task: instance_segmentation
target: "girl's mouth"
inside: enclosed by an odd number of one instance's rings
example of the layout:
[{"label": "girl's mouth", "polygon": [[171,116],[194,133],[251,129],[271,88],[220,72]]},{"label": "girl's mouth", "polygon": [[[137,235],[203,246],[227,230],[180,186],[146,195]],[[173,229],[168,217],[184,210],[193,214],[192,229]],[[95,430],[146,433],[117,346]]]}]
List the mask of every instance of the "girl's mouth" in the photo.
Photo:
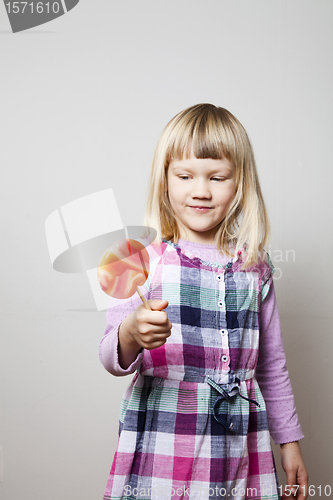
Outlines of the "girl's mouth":
[{"label": "girl's mouth", "polygon": [[212,207],[202,206],[191,206],[189,207],[198,212],[206,212],[212,209]]}]

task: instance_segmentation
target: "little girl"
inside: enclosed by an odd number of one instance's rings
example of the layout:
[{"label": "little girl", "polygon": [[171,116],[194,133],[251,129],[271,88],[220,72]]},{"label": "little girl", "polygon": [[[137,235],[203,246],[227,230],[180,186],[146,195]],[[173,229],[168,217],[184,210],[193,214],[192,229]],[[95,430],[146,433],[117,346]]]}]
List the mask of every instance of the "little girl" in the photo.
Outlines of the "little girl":
[{"label": "little girl", "polygon": [[[104,499],[162,500],[275,499],[293,497],[304,500],[307,496],[307,474],[298,443],[303,436],[298,420],[286,365],[272,276],[273,268],[264,249],[268,245],[269,227],[251,145],[244,128],[230,112],[210,104],[198,104],[176,115],[165,128],[157,145],[152,166],[145,224],[157,230],[158,238],[148,249],[150,258],[150,274],[142,290],[152,310],[146,310],[137,294],[128,300],[112,299],[107,315],[107,328],[100,345],[100,358],[105,368],[114,375],[120,376],[136,372],[121,404],[119,439],[105,494]],[[287,475],[287,488],[278,485],[269,435],[280,445],[282,465]]]}]

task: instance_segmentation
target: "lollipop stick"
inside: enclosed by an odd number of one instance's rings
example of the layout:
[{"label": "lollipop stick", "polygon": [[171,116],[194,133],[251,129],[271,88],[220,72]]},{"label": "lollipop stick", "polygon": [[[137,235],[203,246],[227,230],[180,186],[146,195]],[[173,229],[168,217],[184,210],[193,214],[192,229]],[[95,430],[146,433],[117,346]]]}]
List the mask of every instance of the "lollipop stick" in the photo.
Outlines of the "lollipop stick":
[{"label": "lollipop stick", "polygon": [[146,300],[138,286],[137,287],[137,292],[139,295],[146,309],[151,310],[151,308],[148,303],[147,300]]}]

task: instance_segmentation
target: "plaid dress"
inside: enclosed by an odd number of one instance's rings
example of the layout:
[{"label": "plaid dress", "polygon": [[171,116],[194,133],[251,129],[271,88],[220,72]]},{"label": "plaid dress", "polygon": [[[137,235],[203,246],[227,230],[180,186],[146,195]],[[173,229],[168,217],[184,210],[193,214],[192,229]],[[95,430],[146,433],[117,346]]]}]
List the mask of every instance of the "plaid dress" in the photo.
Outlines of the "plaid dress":
[{"label": "plaid dress", "polygon": [[123,499],[140,500],[219,500],[225,498],[263,500],[279,499],[278,485],[267,420],[265,404],[255,376],[259,339],[259,315],[261,302],[268,292],[272,279],[272,265],[264,260],[255,267],[242,271],[242,253],[225,265],[207,262],[184,254],[178,245],[164,241],[156,258],[151,263],[147,284],[150,299],[166,299],[169,303],[166,311],[173,326],[171,335],[165,345],[151,351],[145,350],[143,360],[123,398],[120,415],[119,440],[103,500]]}]

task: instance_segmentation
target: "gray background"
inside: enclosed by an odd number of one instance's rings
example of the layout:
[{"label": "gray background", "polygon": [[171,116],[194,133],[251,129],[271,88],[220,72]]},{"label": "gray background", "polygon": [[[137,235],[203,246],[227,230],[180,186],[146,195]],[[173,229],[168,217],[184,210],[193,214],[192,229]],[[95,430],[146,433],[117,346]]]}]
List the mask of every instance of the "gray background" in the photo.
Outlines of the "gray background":
[{"label": "gray background", "polygon": [[[108,187],[113,187],[124,224],[142,224],[150,164],[155,144],[164,125],[176,112],[198,102],[209,102],[229,108],[244,124],[252,140],[273,228],[271,255],[278,270],[276,284],[288,365],[305,439],[300,443],[313,486],[332,484],[332,306],[332,101],[333,1],[318,0],[183,0],[147,1],[82,0],[69,14],[26,32],[11,34],[4,5],[0,3],[0,139],[2,223],[1,272],[1,427],[2,469],[0,489],[3,500],[89,500],[102,498],[117,439],[117,424],[120,398],[130,379],[116,379],[107,373],[98,360],[98,345],[105,326],[105,312],[97,312],[86,275],[62,275],[51,268],[44,233],[45,217],[65,203]],[[280,483],[286,484],[280,468]]]}]

